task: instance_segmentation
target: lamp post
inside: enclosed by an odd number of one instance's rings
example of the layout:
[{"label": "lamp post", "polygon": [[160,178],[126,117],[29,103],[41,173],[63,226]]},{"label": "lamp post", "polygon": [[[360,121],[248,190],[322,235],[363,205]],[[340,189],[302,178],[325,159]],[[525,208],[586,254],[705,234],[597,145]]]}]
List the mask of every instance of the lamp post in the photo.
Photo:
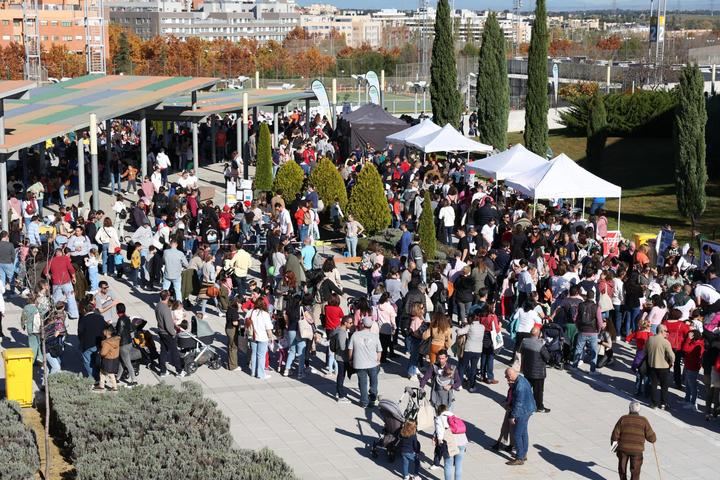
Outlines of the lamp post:
[{"label": "lamp post", "polygon": [[471,79],[477,77],[477,74],[470,72],[468,72],[467,79],[467,98],[466,105],[467,103],[467,108],[470,109],[471,105],[470,106],[471,96]]}]

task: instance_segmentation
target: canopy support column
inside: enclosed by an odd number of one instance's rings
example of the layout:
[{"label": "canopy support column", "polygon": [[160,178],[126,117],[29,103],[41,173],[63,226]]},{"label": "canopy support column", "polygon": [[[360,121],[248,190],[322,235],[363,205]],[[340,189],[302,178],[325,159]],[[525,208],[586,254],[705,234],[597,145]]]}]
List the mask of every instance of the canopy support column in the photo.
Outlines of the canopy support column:
[{"label": "canopy support column", "polygon": [[108,172],[111,189],[112,191],[112,185],[114,181],[115,176],[117,172],[113,171],[111,167],[112,153],[112,120],[108,119],[106,122],[105,137],[105,147],[106,151],[105,158],[106,172]]},{"label": "canopy support column", "polygon": [[163,147],[167,150],[167,149],[169,145],[169,135],[167,134],[168,130],[168,128],[167,121],[162,121],[162,128],[163,130],[161,134],[161,139]]},{"label": "canopy support column", "polygon": [[310,129],[310,99],[308,98],[306,99],[305,100],[305,110],[306,114],[305,119],[305,133],[309,135]]},{"label": "canopy support column", "polygon": [[[196,176],[199,174],[199,159],[198,136],[198,130],[197,119],[192,120],[192,137],[193,159],[193,165]],[[193,111],[197,109],[197,91],[192,91],[191,96],[191,108]],[[182,166],[183,168],[186,166]]]},{"label": "canopy support column", "polygon": [[583,209],[582,211],[581,218],[585,219],[586,203],[586,198],[583,197]]},{"label": "canopy support column", "polygon": [[240,149],[243,162],[243,179],[249,179],[249,152],[246,148],[248,141],[248,119],[249,115],[248,106],[248,93],[244,91],[243,96],[242,130],[242,141]]},{"label": "canopy support column", "polygon": [[279,142],[279,127],[278,123],[279,118],[278,113],[278,108],[276,104],[273,108],[273,148],[278,148]]},{"label": "canopy support column", "polygon": [[534,219],[536,215],[537,199],[533,199],[533,211],[532,218]]},{"label": "canopy support column", "polygon": [[214,164],[217,162],[216,143],[216,122],[214,116],[211,115],[210,119],[211,125],[211,163]]},{"label": "canopy support column", "polygon": [[[144,179],[147,174],[147,150],[148,152],[147,143],[147,121],[145,111],[141,111],[140,126],[140,155],[141,171],[142,179]],[[163,132],[163,138],[165,136]]]},{"label": "canopy support column", "polygon": [[[3,231],[9,231],[9,221],[8,214],[9,210],[8,201],[7,176],[7,154],[0,154],[0,185],[3,185],[0,189],[0,207],[2,210],[2,218],[1,225]],[[0,123],[0,132],[3,132],[0,136],[0,143],[4,143],[4,124]]]},{"label": "canopy support column", "polygon": [[97,124],[97,118],[95,114],[91,114],[89,126],[90,146],[91,175],[92,191],[92,201],[91,208],[95,211],[99,210],[99,188],[98,165]]},{"label": "canopy support column", "polygon": [[86,190],[85,179],[85,156],[84,147],[82,139],[82,131],[78,131],[76,134],[76,144],[78,163],[78,179],[79,201],[85,203],[85,194]]},{"label": "canopy support column", "polygon": [[622,196],[618,197],[618,214],[617,229],[620,233],[621,228],[620,227],[621,209],[621,197]]},{"label": "canopy support column", "polygon": [[238,111],[236,114],[235,128],[236,132],[235,131],[236,141],[236,151],[242,161],[243,156],[242,153],[242,124],[241,115]]}]

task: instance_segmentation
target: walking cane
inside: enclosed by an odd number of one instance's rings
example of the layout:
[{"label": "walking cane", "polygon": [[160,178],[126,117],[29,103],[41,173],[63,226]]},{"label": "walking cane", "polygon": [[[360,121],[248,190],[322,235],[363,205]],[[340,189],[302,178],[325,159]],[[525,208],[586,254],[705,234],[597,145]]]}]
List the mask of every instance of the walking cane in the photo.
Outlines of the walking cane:
[{"label": "walking cane", "polygon": [[662,478],[659,462],[655,446],[655,443],[652,443],[653,449],[654,454],[656,462],[656,466],[658,471],[658,476],[659,480],[663,479]]}]

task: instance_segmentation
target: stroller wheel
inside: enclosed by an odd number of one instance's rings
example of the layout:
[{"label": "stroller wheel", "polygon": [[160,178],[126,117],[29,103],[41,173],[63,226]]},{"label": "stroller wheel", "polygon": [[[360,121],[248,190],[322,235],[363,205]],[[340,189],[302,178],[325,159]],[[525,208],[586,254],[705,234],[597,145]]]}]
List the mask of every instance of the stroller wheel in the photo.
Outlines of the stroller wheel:
[{"label": "stroller wheel", "polygon": [[388,458],[389,462],[393,463],[395,461],[396,453],[393,451],[389,451],[388,454]]},{"label": "stroller wheel", "polygon": [[371,454],[372,458],[377,458],[378,456],[377,450],[374,447],[371,451]]},{"label": "stroller wheel", "polygon": [[185,369],[187,373],[188,374],[192,374],[196,372],[198,368],[198,366],[196,362],[194,360],[187,365]]},{"label": "stroller wheel", "polygon": [[222,366],[220,359],[217,357],[212,358],[208,363],[208,368],[212,370],[218,370],[223,367]]}]

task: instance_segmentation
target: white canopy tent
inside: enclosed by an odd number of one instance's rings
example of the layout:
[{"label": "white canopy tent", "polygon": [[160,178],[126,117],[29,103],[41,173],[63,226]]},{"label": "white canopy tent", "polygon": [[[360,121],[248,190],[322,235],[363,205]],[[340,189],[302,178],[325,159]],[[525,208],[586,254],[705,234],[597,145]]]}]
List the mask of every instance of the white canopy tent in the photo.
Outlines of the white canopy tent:
[{"label": "white canopy tent", "polygon": [[506,185],[523,194],[534,199],[536,204],[538,199],[607,197],[619,199],[618,212],[618,231],[620,227],[621,188],[589,172],[564,154],[561,154],[545,164],[530,170],[505,179]]},{"label": "white canopy tent", "polygon": [[429,119],[423,119],[420,123],[390,135],[386,137],[386,143],[393,143],[404,144],[411,140],[425,136],[440,130],[442,129]]},{"label": "white canopy tent", "polygon": [[509,149],[491,156],[471,162],[467,165],[467,170],[471,173],[478,173],[489,178],[499,181],[548,164],[549,162],[544,158],[528,150],[522,145],[518,143]]},{"label": "white canopy tent", "polygon": [[493,147],[472,140],[466,137],[459,132],[450,124],[446,124],[442,129],[424,136],[411,139],[406,141],[407,144],[417,148],[425,153],[440,152],[475,152],[488,153],[492,151]]}]

